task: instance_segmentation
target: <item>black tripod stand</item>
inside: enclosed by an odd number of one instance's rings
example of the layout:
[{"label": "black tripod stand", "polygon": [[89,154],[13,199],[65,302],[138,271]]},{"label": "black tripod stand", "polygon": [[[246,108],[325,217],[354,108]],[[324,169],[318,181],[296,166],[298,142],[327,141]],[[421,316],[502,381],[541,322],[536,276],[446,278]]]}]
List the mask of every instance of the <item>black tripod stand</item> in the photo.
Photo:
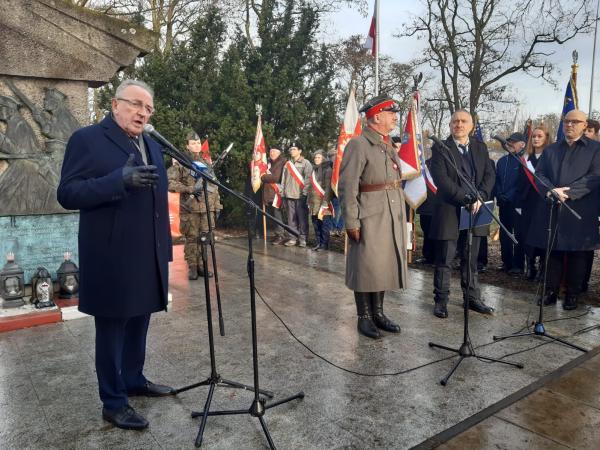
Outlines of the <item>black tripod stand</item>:
[{"label": "black tripod stand", "polygon": [[[543,315],[544,301],[546,294],[546,290],[547,274],[552,244],[552,224],[555,208],[557,209],[562,205],[566,207],[575,217],[581,219],[580,215],[567,205],[552,189],[544,180],[540,178],[534,173],[531,173],[536,180],[547,189],[550,194],[547,198],[551,203],[549,206],[549,216],[547,232],[545,255],[544,256],[544,270],[542,291],[542,295],[539,301],[539,312],[538,319],[534,325],[533,331],[530,331],[503,336],[493,336],[494,341],[511,338],[529,336],[543,336],[566,345],[583,352],[589,351],[576,345],[556,336],[547,333],[543,321]],[[519,160],[520,164],[524,166],[524,170],[528,170],[521,159],[509,151],[509,153]],[[505,146],[501,139],[504,149],[508,151]]]},{"label": "black tripod stand", "polygon": [[[466,292],[463,303],[464,324],[463,333],[463,341],[458,349],[435,343],[429,341],[429,347],[442,349],[459,354],[459,359],[450,370],[445,377],[440,380],[440,384],[445,386],[450,378],[465,358],[475,357],[476,359],[481,360],[500,363],[520,368],[525,367],[521,364],[502,360],[476,354],[470,342],[469,333],[469,302],[468,297],[471,284],[472,269],[471,265],[471,261],[473,230],[473,221],[474,215],[470,212],[467,233],[466,251],[467,267],[467,279],[465,288]],[[471,193],[472,197],[480,201],[482,205],[496,222],[503,228],[516,244],[516,239],[512,235],[488,207],[482,198],[476,186],[462,173],[452,155],[448,146],[436,137],[432,136],[430,137],[440,148],[440,153],[449,164],[453,167],[466,190]]]},{"label": "black tripod stand", "polygon": [[[212,317],[209,280],[207,276],[204,277],[211,367],[211,375],[205,380],[176,390],[176,394],[201,386],[210,386],[203,412],[192,412],[192,417],[202,417],[195,443],[196,448],[201,446],[205,427],[208,416],[248,414],[259,419],[271,449],[276,448],[263,417],[266,410],[290,401],[305,397],[303,392],[268,405],[260,395],[260,393],[272,399],[273,393],[259,389],[257,338],[253,250],[252,245],[252,231],[249,219],[248,224],[248,242],[249,246],[248,265],[248,274],[250,281],[251,316],[252,336],[252,351],[254,386],[249,386],[221,378],[216,369],[212,323]],[[183,154],[150,126],[146,125],[145,131],[158,140],[163,146],[164,151],[203,179],[204,199],[208,212],[209,208],[207,182],[214,184],[247,204],[249,213],[253,210],[255,215],[258,212],[271,219],[291,233],[298,235],[295,231],[263,211],[254,202],[217,181],[214,177],[199,170],[187,156]],[[254,400],[248,410],[240,410],[210,411],[214,391],[217,386],[222,386],[250,390],[254,391]],[[201,235],[199,239],[202,246],[202,258],[205,269],[207,268],[207,245],[211,245],[214,265],[216,263],[210,214],[208,214],[209,235]]]}]

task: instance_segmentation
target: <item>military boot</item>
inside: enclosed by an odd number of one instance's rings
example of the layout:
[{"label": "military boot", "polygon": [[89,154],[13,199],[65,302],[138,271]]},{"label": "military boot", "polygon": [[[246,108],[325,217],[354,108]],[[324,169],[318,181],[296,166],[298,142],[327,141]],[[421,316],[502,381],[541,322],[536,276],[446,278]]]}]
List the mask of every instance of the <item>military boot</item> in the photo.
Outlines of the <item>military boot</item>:
[{"label": "military boot", "polygon": [[188,268],[188,279],[191,280],[197,280],[198,278],[198,266],[194,265],[189,265]]},{"label": "military boot", "polygon": [[386,316],[383,311],[383,303],[385,291],[370,293],[370,299],[372,308],[373,318],[375,325],[379,328],[386,331],[394,333],[400,333],[401,330],[399,325],[394,322]]},{"label": "military boot", "polygon": [[378,330],[373,321],[370,305],[370,293],[354,292],[358,318],[357,327],[359,333],[370,338],[375,339],[381,338],[381,335]]}]

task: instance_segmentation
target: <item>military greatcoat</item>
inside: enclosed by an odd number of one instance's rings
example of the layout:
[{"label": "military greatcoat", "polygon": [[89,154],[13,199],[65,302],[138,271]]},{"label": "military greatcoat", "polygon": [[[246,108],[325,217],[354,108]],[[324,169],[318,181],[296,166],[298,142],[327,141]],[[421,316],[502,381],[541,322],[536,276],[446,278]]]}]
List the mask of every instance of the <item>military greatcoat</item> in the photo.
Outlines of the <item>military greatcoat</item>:
[{"label": "military greatcoat", "polygon": [[345,149],[340,169],[340,177],[338,191],[346,228],[351,229],[360,228],[360,239],[358,243],[350,239],[348,249],[346,263],[346,286],[356,292],[378,292],[406,287],[407,283],[406,248],[407,238],[404,194],[401,188],[364,192],[360,192],[360,186],[399,182],[401,175],[394,147],[389,143],[384,142],[383,137],[372,129],[366,127],[361,136],[351,139]]}]

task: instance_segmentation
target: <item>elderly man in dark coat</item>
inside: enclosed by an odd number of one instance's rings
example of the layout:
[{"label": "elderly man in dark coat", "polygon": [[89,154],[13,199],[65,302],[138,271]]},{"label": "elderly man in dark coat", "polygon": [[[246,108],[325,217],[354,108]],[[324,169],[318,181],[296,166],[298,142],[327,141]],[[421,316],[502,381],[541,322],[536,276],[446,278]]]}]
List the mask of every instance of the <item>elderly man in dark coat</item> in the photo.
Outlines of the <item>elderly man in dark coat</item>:
[{"label": "elderly man in dark coat", "polygon": [[[529,243],[536,247],[545,249],[547,244],[547,234],[542,231],[548,229],[551,207],[553,212],[551,250],[547,269],[546,296],[543,300],[546,305],[556,303],[564,266],[566,270],[566,295],[563,305],[564,310],[577,309],[577,298],[581,291],[586,272],[586,260],[588,252],[597,248],[600,240],[598,225],[598,190],[600,186],[600,143],[592,140],[584,136],[587,117],[583,111],[572,110],[565,116],[563,123],[564,139],[545,148],[536,168],[536,174],[563,200],[582,217],[580,221],[566,209],[549,202],[538,204],[532,225],[529,231]],[[547,188],[537,182],[537,186],[541,195],[546,197],[550,195]],[[563,264],[566,255],[568,260],[566,268]]]},{"label": "elderly man in dark coat", "polygon": [[360,333],[371,338],[381,338],[378,328],[389,332],[400,333],[400,327],[383,314],[383,303],[385,291],[403,288],[407,286],[405,201],[401,184],[400,161],[388,134],[397,126],[398,103],[386,95],[380,95],[367,102],[359,111],[366,113],[367,125],[361,136],[351,139],[345,149],[341,165],[338,190],[349,242],[346,263],[346,286],[354,292],[358,318],[357,328]]},{"label": "elderly man in dark coat", "polygon": [[[445,142],[449,151],[435,144],[432,148],[432,157],[430,170],[437,187],[437,193],[434,198],[432,222],[429,237],[436,240],[434,282],[434,298],[435,304],[433,313],[436,317],[444,318],[448,317],[447,306],[450,288],[451,265],[455,255],[459,233],[459,217],[461,207],[469,207],[474,215],[482,205],[469,191],[459,178],[457,170],[473,182],[484,201],[490,199],[495,180],[494,167],[490,160],[486,145],[470,135],[473,125],[473,119],[467,110],[458,110],[452,115],[450,125],[451,135]],[[470,261],[467,262],[466,241],[459,250],[461,262],[461,284],[464,301],[468,303],[470,309],[488,315],[494,310],[481,301],[477,270],[477,259],[481,238],[489,233],[489,226],[474,228]],[[467,284],[467,263],[470,264],[470,280]],[[452,165],[440,152],[445,152]]]},{"label": "elderly man in dark coat", "polygon": [[79,246],[80,264],[80,311],[94,316],[96,329],[96,366],[103,418],[121,428],[142,429],[148,426],[148,421],[129,406],[128,396],[138,395],[151,396],[171,395],[173,388],[150,383],[143,374],[147,330],[151,313],[167,309],[168,263],[172,258],[167,201],[167,178],[159,146],[141,133],[153,112],[152,90],[144,83],[127,79],[117,89],[112,104],[112,113],[98,124],[82,128],[73,134],[67,145],[58,192],[58,200],[65,209],[80,210]]}]

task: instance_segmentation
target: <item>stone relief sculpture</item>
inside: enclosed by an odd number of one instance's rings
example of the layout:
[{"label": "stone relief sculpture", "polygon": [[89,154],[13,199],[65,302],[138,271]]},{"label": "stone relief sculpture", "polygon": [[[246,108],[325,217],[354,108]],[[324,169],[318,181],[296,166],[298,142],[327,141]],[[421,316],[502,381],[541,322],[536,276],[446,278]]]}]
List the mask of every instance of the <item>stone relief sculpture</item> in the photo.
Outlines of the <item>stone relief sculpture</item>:
[{"label": "stone relief sculpture", "polygon": [[[12,90],[16,98],[0,95],[0,122],[6,123],[6,132],[0,134],[0,200],[0,216],[31,214],[44,214],[64,211],[56,201],[56,190],[59,180],[61,166],[66,144],[70,136],[80,125],[69,110],[66,102],[67,96],[54,88],[46,88],[43,103],[43,109],[39,108],[32,102],[9,80],[5,80],[6,85]],[[44,146],[40,145],[31,126],[22,115],[19,108],[24,106],[28,108],[46,140]]]}]

